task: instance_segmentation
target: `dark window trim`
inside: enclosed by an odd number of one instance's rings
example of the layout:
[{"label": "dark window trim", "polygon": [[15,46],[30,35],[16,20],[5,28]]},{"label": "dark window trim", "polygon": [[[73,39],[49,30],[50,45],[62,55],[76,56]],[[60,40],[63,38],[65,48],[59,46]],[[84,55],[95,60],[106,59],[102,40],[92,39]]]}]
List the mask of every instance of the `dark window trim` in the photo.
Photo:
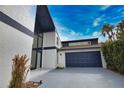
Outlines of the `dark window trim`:
[{"label": "dark window trim", "polygon": [[85,48],[80,48],[68,49],[59,49],[59,51],[70,50],[78,50],[83,49],[81,50],[86,49],[100,49],[102,47],[89,47]]},{"label": "dark window trim", "polygon": [[55,46],[50,46],[52,47],[45,47],[42,49],[46,50],[53,49],[59,49]]},{"label": "dark window trim", "polygon": [[24,26],[13,19],[7,15],[0,11],[0,21],[1,21],[16,29],[25,34],[31,37],[34,37],[34,33],[30,30]]},{"label": "dark window trim", "polygon": [[59,49],[55,46],[50,46],[52,47],[43,47],[37,48],[33,48],[33,50],[44,50],[55,49]]},{"label": "dark window trim", "polygon": [[91,41],[92,42],[94,40],[98,41],[98,38],[90,38],[88,39],[75,40],[67,41],[62,41],[62,43],[69,43],[76,42],[80,42]]},{"label": "dark window trim", "polygon": [[33,48],[33,50],[43,50],[42,46],[41,48]]}]

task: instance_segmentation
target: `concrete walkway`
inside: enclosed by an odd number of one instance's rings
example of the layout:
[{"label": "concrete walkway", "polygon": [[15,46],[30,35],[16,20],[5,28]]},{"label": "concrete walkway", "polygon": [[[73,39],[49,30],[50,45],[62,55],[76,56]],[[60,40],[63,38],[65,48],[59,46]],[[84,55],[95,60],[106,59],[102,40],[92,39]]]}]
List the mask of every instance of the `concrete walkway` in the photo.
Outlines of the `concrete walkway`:
[{"label": "concrete walkway", "polygon": [[66,68],[62,70],[53,70],[49,71],[44,74],[38,75],[37,77],[33,78],[31,78],[31,80],[36,81],[43,80],[43,84],[39,87],[50,88],[123,88],[124,86],[124,76],[121,75],[106,69],[100,68]]}]

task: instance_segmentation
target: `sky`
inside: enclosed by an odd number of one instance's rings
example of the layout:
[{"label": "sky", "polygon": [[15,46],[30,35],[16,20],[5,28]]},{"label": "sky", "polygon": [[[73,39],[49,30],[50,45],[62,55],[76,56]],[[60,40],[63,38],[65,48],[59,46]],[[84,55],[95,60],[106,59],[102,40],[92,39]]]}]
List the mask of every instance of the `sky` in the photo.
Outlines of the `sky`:
[{"label": "sky", "polygon": [[103,25],[103,24],[108,23],[113,24],[111,25],[116,25],[118,23],[123,19],[124,19],[124,6],[120,6],[114,5],[116,6],[112,5],[113,6],[107,5],[108,6],[100,5],[99,6],[97,5],[64,5],[66,6],[62,5],[51,5],[49,6],[48,7],[49,11],[55,25],[57,31],[59,35],[61,40],[63,41],[72,40],[84,39],[91,38],[99,38],[99,42],[103,42],[106,41],[106,38],[102,36],[100,32]]}]

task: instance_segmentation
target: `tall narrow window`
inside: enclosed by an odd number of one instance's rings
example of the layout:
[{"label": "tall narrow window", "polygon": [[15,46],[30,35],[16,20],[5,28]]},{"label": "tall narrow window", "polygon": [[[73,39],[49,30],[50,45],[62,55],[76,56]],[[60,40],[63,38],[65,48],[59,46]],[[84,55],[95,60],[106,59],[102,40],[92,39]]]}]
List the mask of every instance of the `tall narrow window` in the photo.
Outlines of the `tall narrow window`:
[{"label": "tall narrow window", "polygon": [[42,38],[43,40],[42,35],[35,35],[33,43],[32,56],[31,65],[31,69],[35,69],[41,67],[42,61],[42,42],[43,44],[42,40],[43,42]]},{"label": "tall narrow window", "polygon": [[57,36],[57,45],[59,45],[59,38]]}]

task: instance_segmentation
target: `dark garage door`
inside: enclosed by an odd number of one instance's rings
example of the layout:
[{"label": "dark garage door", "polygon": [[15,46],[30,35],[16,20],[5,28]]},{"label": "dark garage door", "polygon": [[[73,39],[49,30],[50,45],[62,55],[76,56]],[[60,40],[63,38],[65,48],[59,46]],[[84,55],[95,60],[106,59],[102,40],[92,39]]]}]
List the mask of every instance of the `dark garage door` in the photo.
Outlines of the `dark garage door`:
[{"label": "dark garage door", "polygon": [[78,52],[66,53],[66,67],[102,67],[102,65],[100,51],[93,51],[91,52]]}]

